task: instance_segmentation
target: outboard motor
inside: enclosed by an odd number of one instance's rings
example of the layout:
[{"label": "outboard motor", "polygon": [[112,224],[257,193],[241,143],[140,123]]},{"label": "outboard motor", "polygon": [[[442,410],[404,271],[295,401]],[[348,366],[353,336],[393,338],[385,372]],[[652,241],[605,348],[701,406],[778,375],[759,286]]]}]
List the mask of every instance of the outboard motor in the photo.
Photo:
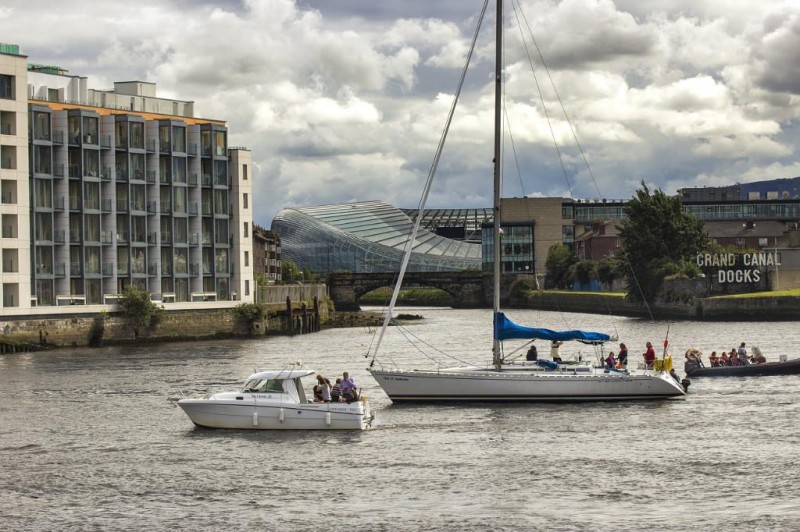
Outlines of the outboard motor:
[{"label": "outboard motor", "polygon": [[684,390],[684,391],[688,393],[689,385],[690,387],[691,381],[687,378],[685,378],[681,380],[681,385],[683,386]]}]

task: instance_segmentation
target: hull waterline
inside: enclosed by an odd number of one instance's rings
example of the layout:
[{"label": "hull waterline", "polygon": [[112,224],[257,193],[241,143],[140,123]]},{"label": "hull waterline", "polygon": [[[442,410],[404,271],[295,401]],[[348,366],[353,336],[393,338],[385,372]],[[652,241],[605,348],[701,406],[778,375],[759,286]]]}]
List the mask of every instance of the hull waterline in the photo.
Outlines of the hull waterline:
[{"label": "hull waterline", "polygon": [[200,427],[251,430],[363,430],[369,427],[372,417],[368,406],[362,402],[346,403],[318,403],[277,405],[251,404],[244,404],[240,401],[227,401],[208,399],[183,399],[177,403],[192,421],[196,425]]}]

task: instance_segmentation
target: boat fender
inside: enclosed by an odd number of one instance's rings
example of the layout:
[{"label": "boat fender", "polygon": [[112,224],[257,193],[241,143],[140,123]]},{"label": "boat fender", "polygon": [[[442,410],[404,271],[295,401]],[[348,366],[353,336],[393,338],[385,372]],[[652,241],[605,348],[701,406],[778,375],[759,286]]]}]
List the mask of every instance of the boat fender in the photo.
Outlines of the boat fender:
[{"label": "boat fender", "polygon": [[326,427],[331,425],[331,413],[329,412],[327,412],[325,418]]},{"label": "boat fender", "polygon": [[284,409],[281,407],[279,410],[279,414],[278,418],[280,423],[283,423],[285,418]]},{"label": "boat fender", "polygon": [[258,412],[256,412],[254,411],[252,415],[252,422],[253,426],[258,426]]}]

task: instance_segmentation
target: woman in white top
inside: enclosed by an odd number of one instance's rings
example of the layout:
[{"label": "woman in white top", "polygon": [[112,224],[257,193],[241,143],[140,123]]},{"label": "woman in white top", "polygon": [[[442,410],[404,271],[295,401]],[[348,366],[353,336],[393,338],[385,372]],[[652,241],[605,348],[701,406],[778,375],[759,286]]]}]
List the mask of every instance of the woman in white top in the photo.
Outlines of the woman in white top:
[{"label": "woman in white top", "polygon": [[331,402],[331,385],[328,379],[321,374],[317,374],[318,387],[320,386],[322,398],[323,402]]}]

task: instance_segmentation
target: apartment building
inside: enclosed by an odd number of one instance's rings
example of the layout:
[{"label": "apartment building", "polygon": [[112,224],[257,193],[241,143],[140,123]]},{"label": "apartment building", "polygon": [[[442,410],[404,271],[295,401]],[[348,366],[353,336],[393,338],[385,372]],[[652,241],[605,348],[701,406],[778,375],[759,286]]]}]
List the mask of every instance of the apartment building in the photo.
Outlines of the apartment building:
[{"label": "apartment building", "polygon": [[[8,45],[0,55],[0,106],[2,111],[3,259],[3,310],[38,306],[113,304],[128,285],[151,292],[153,299],[165,302],[252,301],[252,157],[248,149],[228,147],[228,130],[225,121],[195,118],[193,102],[157,98],[155,84],[137,81],[116,82],[112,91],[89,88],[86,77],[72,76],[58,67],[27,64],[27,58]],[[6,273],[6,255],[10,266],[17,270]]]}]

